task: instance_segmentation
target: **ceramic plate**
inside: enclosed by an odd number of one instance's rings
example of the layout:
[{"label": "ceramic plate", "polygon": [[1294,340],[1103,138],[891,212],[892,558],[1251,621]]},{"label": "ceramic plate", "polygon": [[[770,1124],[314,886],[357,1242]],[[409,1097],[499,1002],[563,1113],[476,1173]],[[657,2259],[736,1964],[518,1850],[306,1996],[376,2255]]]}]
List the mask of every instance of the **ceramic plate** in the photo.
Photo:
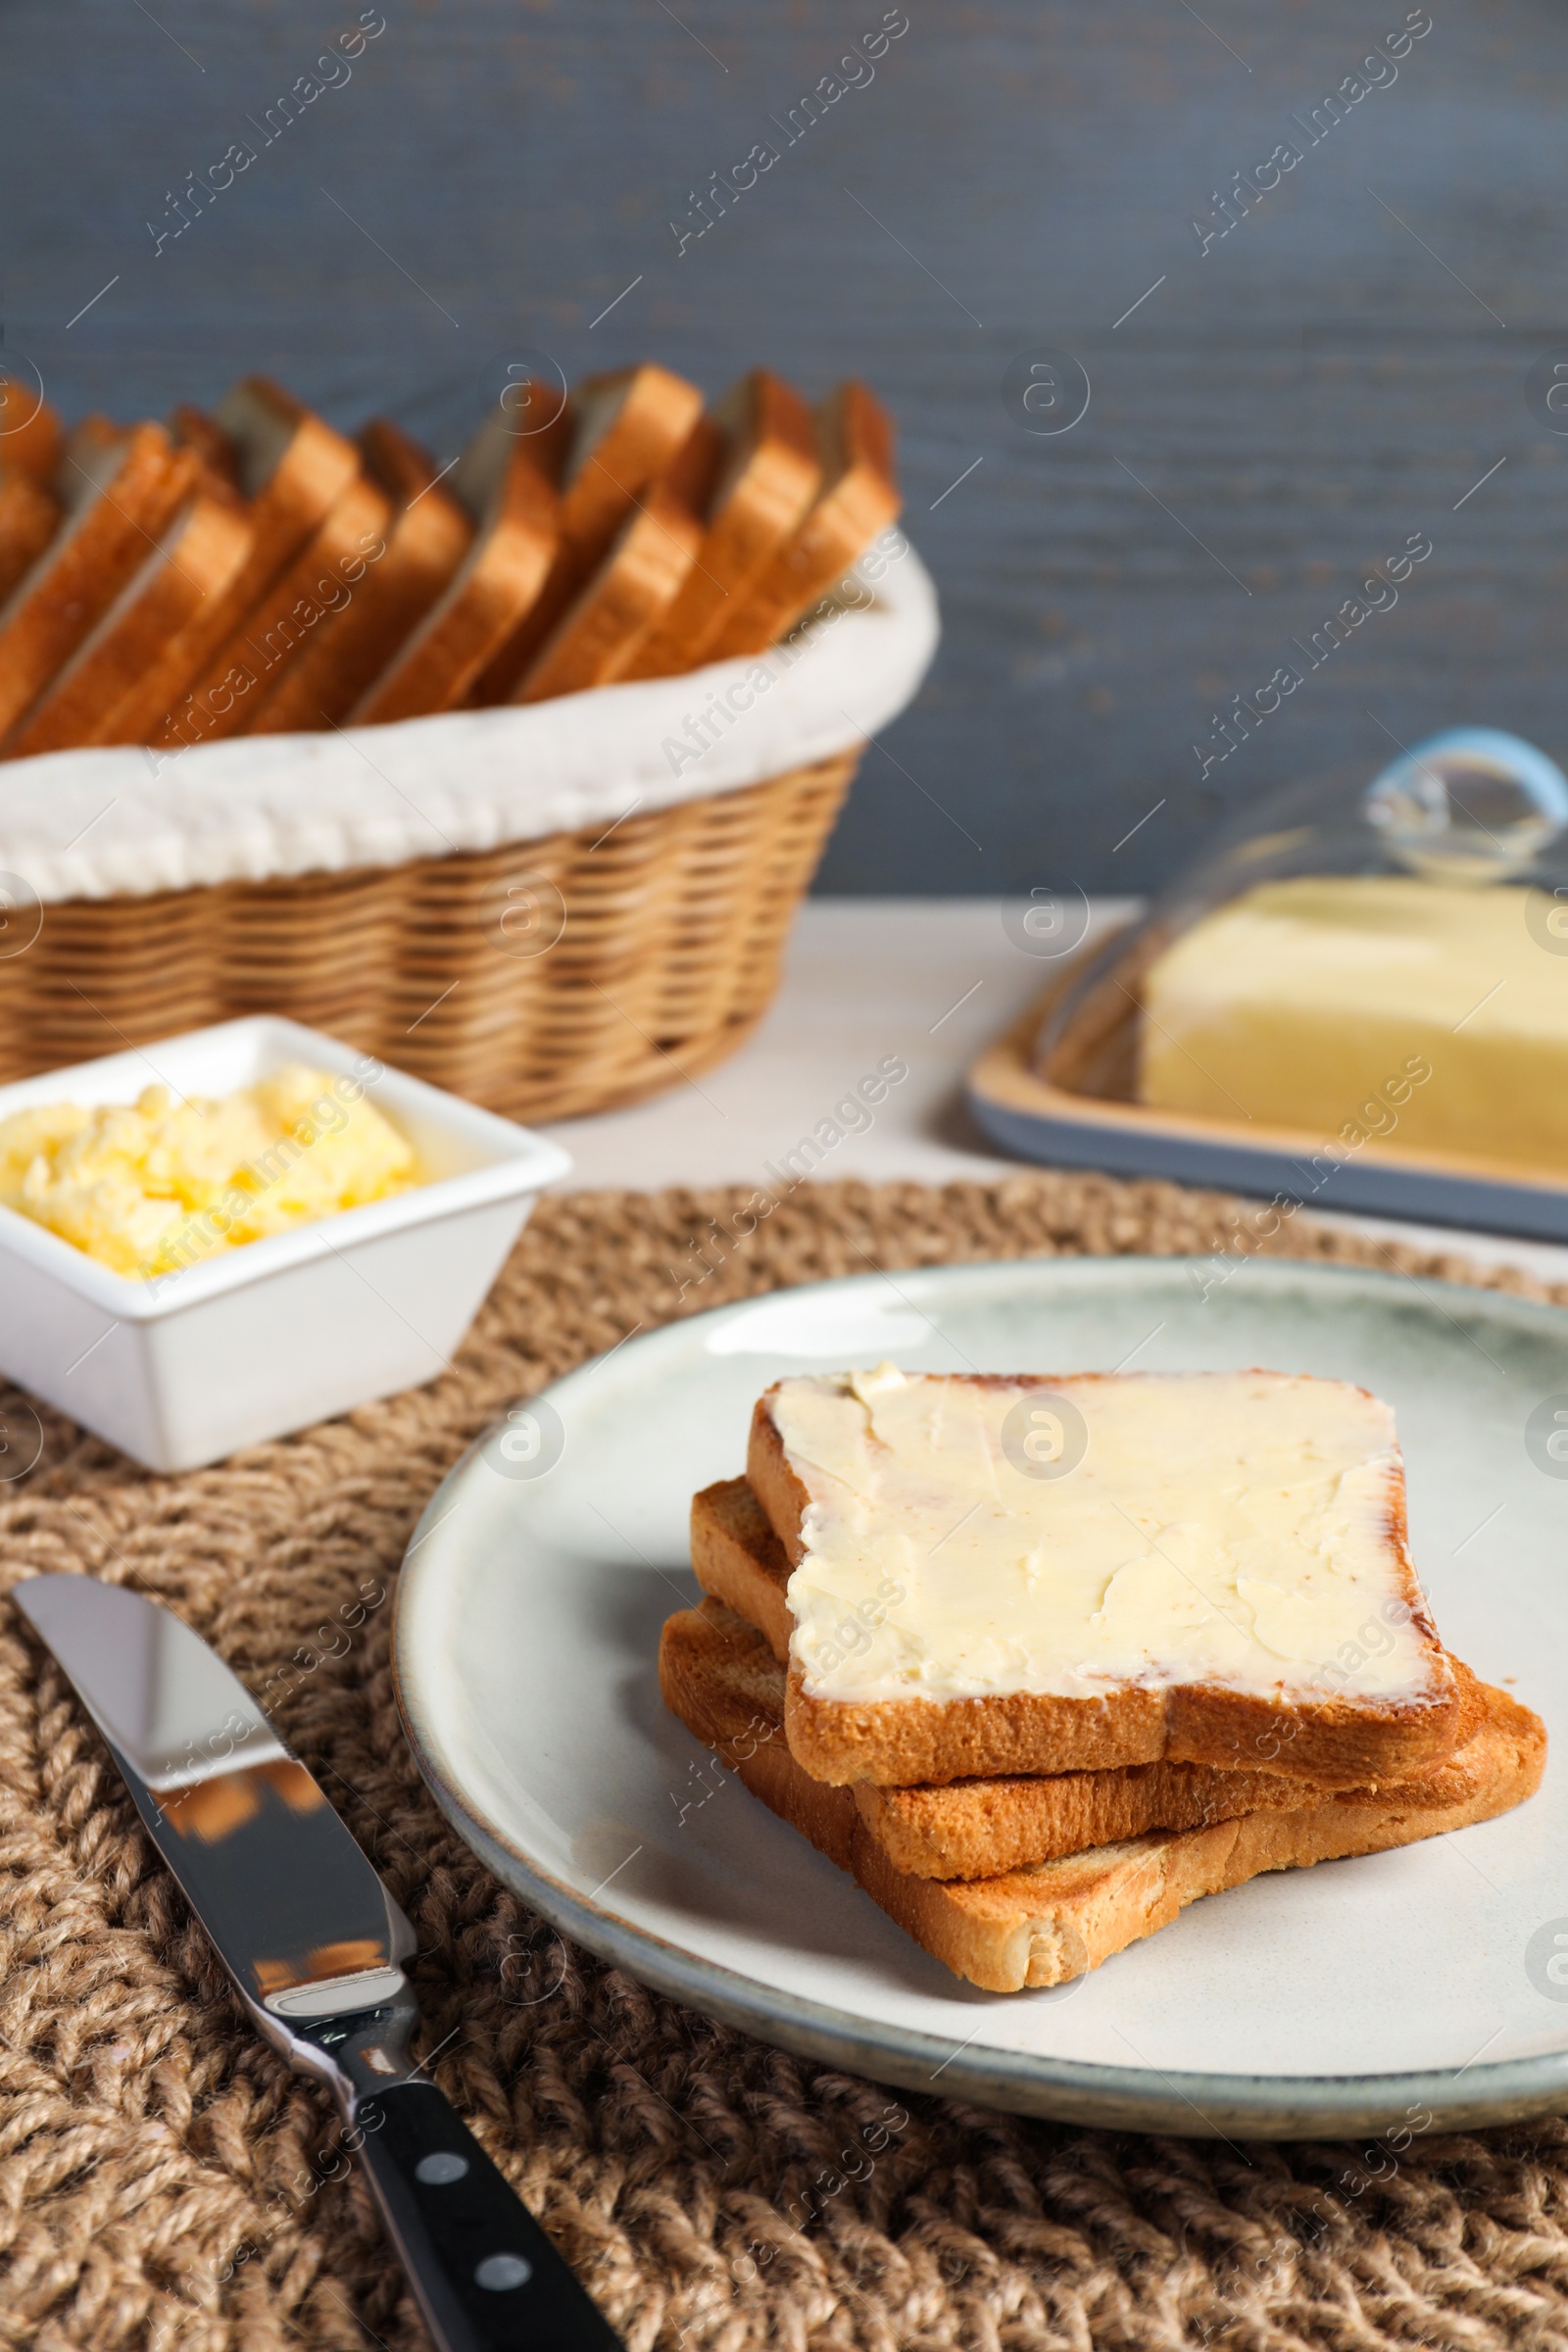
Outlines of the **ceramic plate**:
[{"label": "ceramic plate", "polygon": [[[1268,2136],[1394,2132],[1503,2119],[1568,2103],[1568,1314],[1501,1296],[1390,1275],[1264,1262],[1092,1259],[956,1267],[819,1285],[722,1309],[627,1342],[558,1385],[470,1452],[435,1495],[408,1551],[395,1628],[399,1696],[416,1753],[441,1805],[485,1862],[559,1929],[660,1988],[786,2047],[898,2085],[1041,2115],[1171,2132]],[[775,1376],[886,1359],[916,1369],[1032,1371],[1273,1368],[1357,1380],[1396,1405],[1406,1456],[1413,1547],[1446,1639],[1487,1680],[1507,1684],[1545,1717],[1555,1745],[1542,1793],[1509,1816],[1408,1848],[1267,1877],[1193,1905],[1172,1925],[1067,1987],[999,1997],[968,1987],[904,1936],[844,1875],[758,1803],[662,1706],[654,1663],[662,1619],[696,1597],[685,1528],[693,1489],[741,1470],[752,1401]]]}]

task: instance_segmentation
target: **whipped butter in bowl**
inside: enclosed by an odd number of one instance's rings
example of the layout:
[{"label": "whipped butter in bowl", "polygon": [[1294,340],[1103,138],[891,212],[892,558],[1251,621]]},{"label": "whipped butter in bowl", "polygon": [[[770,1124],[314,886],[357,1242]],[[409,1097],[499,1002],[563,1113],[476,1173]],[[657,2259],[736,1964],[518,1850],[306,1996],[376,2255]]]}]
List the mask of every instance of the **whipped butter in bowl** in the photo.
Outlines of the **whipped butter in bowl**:
[{"label": "whipped butter in bowl", "polygon": [[326,1034],[272,1015],[254,1015],[0,1087],[0,1373],[158,1472],[193,1468],[443,1375],[544,1186],[566,1174],[571,1161],[558,1146]]},{"label": "whipped butter in bowl", "polygon": [[0,1203],[32,1219],[114,1272],[146,1279],[169,1275],[209,1256],[329,1215],[390,1198],[421,1180],[414,1148],[382,1112],[367,1101],[364,1078],[292,1063],[219,1100],[175,1095],[166,1086],[148,1085],[132,1103],[55,1101],[0,1117]]}]

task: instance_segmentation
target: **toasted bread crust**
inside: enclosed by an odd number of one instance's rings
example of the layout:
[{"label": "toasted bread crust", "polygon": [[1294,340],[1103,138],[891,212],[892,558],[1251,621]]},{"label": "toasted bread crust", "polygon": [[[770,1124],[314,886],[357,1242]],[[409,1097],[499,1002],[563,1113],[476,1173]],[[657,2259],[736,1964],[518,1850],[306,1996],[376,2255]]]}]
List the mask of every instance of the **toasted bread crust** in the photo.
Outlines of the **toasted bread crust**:
[{"label": "toasted bread crust", "polygon": [[[858,1809],[896,1868],[913,1876],[963,1881],[997,1875],[1163,1829],[1186,1831],[1254,1813],[1300,1809],[1334,1795],[1348,1801],[1378,1801],[1381,1786],[1374,1781],[1354,1789],[1332,1788],[1281,1771],[1222,1769],[1211,1765],[1166,1760],[1113,1771],[969,1781],[929,1788],[879,1788],[858,1782],[854,1788]],[[1454,1753],[1395,1786],[1421,1786],[1431,1803],[1463,1801],[1471,1784],[1460,1765],[1483,1715],[1480,1688],[1465,1668],[1456,1667],[1461,1692],[1460,1725]]]},{"label": "toasted bread crust", "polygon": [[[943,1880],[974,1880],[1036,1865],[1160,1829],[1186,1830],[1258,1811],[1313,1805],[1335,1791],[1279,1771],[1228,1771],[1205,1765],[1163,1761],[1113,1770],[969,1780],[946,1785],[894,1788],[858,1783],[851,1791],[861,1819],[901,1873]],[[783,1720],[786,1673],[747,1610],[726,1597],[706,1599],[699,1610],[669,1621],[665,1638],[676,1660],[684,1655],[709,1688],[745,1699],[748,1721],[729,1726],[729,1743],[738,1745],[757,1711]],[[1455,1662],[1462,1703],[1455,1756],[1462,1756],[1483,1719],[1485,1703],[1474,1676]],[[1418,1777],[1432,1801],[1461,1801],[1468,1786],[1455,1759],[1429,1768]],[[711,1519],[727,1506],[743,1525],[746,1508],[725,1490],[746,1487],[738,1480],[707,1493],[719,1498],[693,1517]],[[764,1571],[755,1573],[749,1588],[721,1571],[721,1580],[751,1597],[769,1582]],[[714,1558],[718,1547],[694,1544],[694,1554]],[[698,1570],[711,1595],[718,1588]]]},{"label": "toasted bread crust", "polygon": [[665,485],[655,485],[634,512],[599,568],[523,675],[512,699],[522,704],[586,690],[618,678],[692,568],[703,534],[696,514]]},{"label": "toasted bread crust", "polygon": [[769,1520],[746,1478],[717,1482],[694,1495],[691,1518],[692,1568],[704,1590],[764,1635],[781,1669],[787,1664],[792,1618],[785,1595],[791,1565]]},{"label": "toasted bread crust", "polygon": [[244,732],[257,706],[256,697],[286,677],[318,629],[326,627],[333,616],[327,598],[353,597],[352,574],[384,556],[391,519],[390,502],[374,483],[362,474],[348,483],[305,545],[260,597],[233,635],[219,648],[194,690],[197,704],[209,712],[203,739],[217,741]]},{"label": "toasted bread crust", "polygon": [[97,742],[109,715],[169,640],[208,599],[220,596],[249,556],[252,534],[243,511],[235,502],[200,490],[179,520],[177,537],[145,584],[132,583],[122,610],[110,612],[95,643],[90,639],[67,662],[3,745],[4,758],[25,757]]},{"label": "toasted bread crust", "polygon": [[1387,1788],[1376,1800],[1331,1797],[1300,1809],[1253,1813],[1204,1829],[1157,1834],[1025,1872],[956,1887],[901,1875],[875,1840],[858,1831],[852,1847],[852,1867],[858,1882],[899,1924],[956,1972],[990,1990],[1006,1991],[1063,1982],[1170,1923],[1188,1903],[1271,1872],[1397,1847],[1496,1816],[1535,1793],[1544,1764],[1544,1735],[1533,1716],[1525,1729],[1498,1723],[1479,1736],[1469,1774],[1473,1792],[1457,1802],[1433,1801],[1418,1786]]},{"label": "toasted bread crust", "polygon": [[452,581],[474,536],[471,520],[440,485],[433,461],[387,419],[374,419],[358,436],[368,473],[395,505],[383,555],[364,571],[346,608],[327,615],[252,714],[246,731],[255,734],[313,730],[341,723]]},{"label": "toasted bread crust", "polygon": [[359,470],[358,453],[344,437],[267,379],[252,378],[240,389],[292,423],[292,432],[267,483],[247,505],[254,542],[246,562],[222,595],[205,601],[109,715],[98,740],[108,743],[161,744],[172,752],[209,737],[212,714],[196,706],[192,689],[215,656],[247,618],[262,596],[303,547]]},{"label": "toasted bread crust", "polygon": [[[814,1696],[791,1667],[785,1720],[791,1750],[811,1776],[839,1785],[908,1786],[988,1777],[1092,1771],[1168,1760],[1211,1765],[1230,1771],[1265,1768],[1332,1788],[1350,1788],[1407,1777],[1451,1751],[1459,1724],[1459,1687],[1428,1612],[1409,1554],[1401,1491],[1387,1531],[1397,1565],[1401,1600],[1428,1646],[1429,1690],[1405,1702],[1343,1697],[1281,1702],[1215,1684],[1123,1687],[1101,1697],[1013,1692],[939,1701],[917,1697],[858,1702]],[[802,1522],[810,1497],[788,1461],[771,1414],[769,1389],[755,1408],[748,1452],[748,1479],[793,1566],[803,1555]],[[965,1375],[980,1385],[1017,1387],[1037,1376]],[[1067,1375],[1039,1376],[1041,1387],[1057,1387]],[[1074,1383],[1119,1376],[1070,1375]]]},{"label": "toasted bread crust", "polygon": [[749,1679],[728,1674],[712,1642],[693,1638],[688,1610],[668,1621],[660,1650],[660,1677],[665,1701],[695,1735],[730,1762],[748,1788],[855,1878],[888,1915],[951,1970],[988,1990],[1008,1991],[1065,1982],[1172,1921],[1187,1903],[1270,1871],[1396,1846],[1495,1816],[1534,1793],[1544,1769],[1546,1735],[1537,1716],[1501,1691],[1476,1684],[1471,1737],[1450,1763],[1412,1783],[1316,1797],[1299,1807],[1256,1812],[1190,1830],[1156,1832],[978,1882],[952,1884],[906,1874],[845,1788],[823,1788],[803,1771],[779,1736],[764,1678],[777,1670],[759,1640]]},{"label": "toasted bread crust", "polygon": [[842,1868],[850,1870],[859,1816],[851,1790],[813,1782],[795,1761],[782,1735],[780,1670],[760,1637],[736,1640],[741,1621],[711,1600],[670,1616],[662,1630],[657,1665],[665,1705],[741,1776],[745,1785],[773,1810],[787,1819]]},{"label": "toasted bread crust", "polygon": [[57,411],[29,384],[0,369],[0,469],[9,475],[24,475],[44,489],[54,488],[65,444],[65,431]]},{"label": "toasted bread crust", "polygon": [[45,486],[24,470],[0,474],[0,601],[6,598],[44,552],[61,518],[58,503]]},{"label": "toasted bread crust", "polygon": [[134,426],[123,437],[123,453],[111,480],[92,497],[75,524],[61,533],[18,585],[0,636],[0,735],[9,730],[41,693],[118,597],[194,481],[197,462],[187,453],[174,451],[162,427],[150,423]]},{"label": "toasted bread crust", "polygon": [[557,547],[559,505],[527,443],[520,441],[509,457],[501,500],[488,527],[483,529],[447,589],[350,714],[355,724],[378,724],[459,707],[478,673],[536,602]]},{"label": "toasted bread crust", "polygon": [[760,368],[743,380],[717,414],[734,411],[739,459],[717,511],[710,514],[696,564],[679,591],[623,674],[629,678],[654,678],[700,666],[739,603],[747,598],[768,564],[799,526],[820,486],[821,472],[808,410],[789,384]]},{"label": "toasted bread crust", "polygon": [[[578,384],[563,423],[573,422],[582,408],[614,384],[624,387],[620,407],[591,452],[561,490],[559,537],[547,576],[538,594],[473,681],[472,700],[481,705],[510,700],[545,644],[605,557],[624,521],[647,487],[676,457],[701,413],[702,396],[697,388],[668,369],[649,364],[607,376],[591,377]],[[551,456],[556,455],[564,433],[551,436]]]},{"label": "toasted bread crust", "polygon": [[[858,1704],[813,1698],[790,1670],[785,1720],[792,1751],[813,1776],[844,1786],[868,1780],[889,1788],[989,1776],[1104,1769],[1167,1759],[1207,1764],[1231,1771],[1254,1769],[1258,1759],[1326,1788],[1350,1788],[1406,1777],[1449,1753],[1459,1705],[1450,1671],[1443,1697],[1368,1713],[1345,1701],[1282,1708],[1263,1698],[1208,1685],[1121,1690],[1102,1699],[1020,1693],[939,1702],[917,1699]],[[1283,1726],[1296,1735],[1282,1744]]]},{"label": "toasted bread crust", "polygon": [[710,643],[707,659],[719,660],[761,651],[785,634],[816,599],[830,590],[864,552],[874,535],[897,517],[900,502],[894,469],[892,422],[885,410],[865,386],[852,380],[840,386],[819,414],[824,462],[820,495]]}]

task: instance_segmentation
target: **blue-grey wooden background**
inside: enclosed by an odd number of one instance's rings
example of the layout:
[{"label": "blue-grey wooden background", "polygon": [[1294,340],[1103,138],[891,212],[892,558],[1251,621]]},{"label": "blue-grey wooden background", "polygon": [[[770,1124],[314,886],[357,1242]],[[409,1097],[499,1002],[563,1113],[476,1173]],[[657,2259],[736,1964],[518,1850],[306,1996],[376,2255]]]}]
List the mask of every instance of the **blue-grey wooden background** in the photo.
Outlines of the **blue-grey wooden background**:
[{"label": "blue-grey wooden background", "polygon": [[[1149,887],[1191,854],[1223,813],[1320,764],[1367,763],[1445,721],[1502,723],[1568,755],[1561,651],[1568,604],[1566,449],[1527,398],[1530,366],[1568,338],[1568,21],[1556,0],[1430,0],[1431,28],[1388,68],[1360,63],[1407,21],[1403,0],[907,0],[908,29],[791,145],[788,114],[885,14],[868,0],[380,0],[385,29],[268,145],[267,110],[361,13],[292,0],[10,0],[3,13],[8,353],[36,365],[67,411],[160,412],[178,396],[210,400],[241,368],[271,368],[341,422],[386,407],[450,454],[519,352],[543,349],[569,373],[652,354],[714,388],[762,360],[813,390],[862,370],[898,413],[909,527],[943,593],[947,638],[926,691],[868,759],[821,878],[829,890],[950,893],[1075,882],[1091,889]],[[1433,554],[1285,703],[1203,773],[1216,710],[1256,690],[1413,533]],[[1008,362],[1050,349],[1073,353],[1093,384],[1088,415],[1064,435],[1031,435],[1002,393]],[[755,188],[677,253],[698,191],[767,140],[781,153]],[[181,191],[244,139],[257,160],[176,236]],[[1213,200],[1286,141],[1302,157],[1270,194],[1232,196],[1230,233]],[[1310,111],[1360,74],[1332,130]]]}]

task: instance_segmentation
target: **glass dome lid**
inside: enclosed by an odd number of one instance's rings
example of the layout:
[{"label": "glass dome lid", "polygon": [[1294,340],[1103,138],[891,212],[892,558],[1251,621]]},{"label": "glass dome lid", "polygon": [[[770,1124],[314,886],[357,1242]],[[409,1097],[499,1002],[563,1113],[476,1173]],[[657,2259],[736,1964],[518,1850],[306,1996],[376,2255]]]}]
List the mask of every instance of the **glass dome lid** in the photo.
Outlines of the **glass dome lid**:
[{"label": "glass dome lid", "polygon": [[[1538,959],[1517,973],[1507,1011],[1530,990],[1565,991],[1565,1053],[1568,1056],[1568,960],[1545,971],[1536,952],[1568,959],[1568,778],[1550,758],[1521,738],[1491,728],[1448,729],[1408,748],[1368,781],[1365,770],[1337,770],[1271,797],[1221,833],[1211,850],[1069,977],[1042,1019],[1033,1057],[1037,1075],[1074,1093],[1132,1102],[1151,1100],[1145,1083],[1163,979],[1180,961],[1187,994],[1209,992],[1211,1038],[1252,1020],[1294,954],[1303,974],[1300,943],[1315,924],[1319,975],[1354,993],[1356,956],[1364,956],[1367,1022],[1394,1017],[1402,985],[1395,966],[1426,954],[1436,973],[1525,952]],[[1222,966],[1234,1003],[1227,1008],[1215,998]],[[1510,885],[1505,902],[1490,894]]]}]

